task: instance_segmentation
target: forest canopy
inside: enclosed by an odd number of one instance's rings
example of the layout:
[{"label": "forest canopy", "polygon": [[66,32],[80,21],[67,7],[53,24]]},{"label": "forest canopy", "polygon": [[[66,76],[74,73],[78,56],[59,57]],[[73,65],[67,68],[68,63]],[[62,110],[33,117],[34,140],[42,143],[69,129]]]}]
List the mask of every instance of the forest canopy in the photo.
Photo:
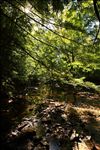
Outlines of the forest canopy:
[{"label": "forest canopy", "polygon": [[99,76],[100,72],[100,34],[100,4],[99,0],[87,0],[89,1],[81,0],[40,0],[31,0],[27,1],[25,0],[21,1],[17,0],[13,1],[9,0],[1,0],[0,3],[0,66],[1,70],[0,77],[0,93],[6,92],[10,95],[20,91],[31,83],[29,82],[38,81],[46,83],[50,81],[59,81],[63,83],[85,84],[95,87],[95,84],[98,85],[100,84],[100,80]]},{"label": "forest canopy", "polygon": [[37,150],[37,149],[50,150],[65,150],[63,149],[74,150],[90,149],[92,150],[96,149],[100,150],[100,125],[99,127],[100,121],[100,0],[0,0],[0,150],[17,149],[21,149],[28,150],[32,149]]}]

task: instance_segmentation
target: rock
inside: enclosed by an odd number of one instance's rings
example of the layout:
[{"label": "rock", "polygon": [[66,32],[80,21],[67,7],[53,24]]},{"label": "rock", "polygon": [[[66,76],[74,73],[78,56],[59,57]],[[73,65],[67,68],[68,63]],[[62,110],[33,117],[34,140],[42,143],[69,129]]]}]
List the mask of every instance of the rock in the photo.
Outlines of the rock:
[{"label": "rock", "polygon": [[47,138],[49,145],[49,150],[60,150],[60,144],[59,139],[58,139],[54,136],[50,136],[50,134]]}]

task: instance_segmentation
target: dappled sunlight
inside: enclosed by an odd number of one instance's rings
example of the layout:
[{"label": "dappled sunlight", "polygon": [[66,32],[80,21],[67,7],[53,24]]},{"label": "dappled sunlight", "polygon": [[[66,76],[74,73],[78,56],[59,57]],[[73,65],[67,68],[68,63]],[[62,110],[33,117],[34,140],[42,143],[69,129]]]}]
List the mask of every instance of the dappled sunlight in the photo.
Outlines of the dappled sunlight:
[{"label": "dappled sunlight", "polygon": [[99,8],[100,4],[99,0],[43,0],[26,0],[22,1],[18,0],[13,1],[7,0],[1,0],[0,3],[0,149],[3,150],[100,150],[100,50],[100,19]]},{"label": "dappled sunlight", "polygon": [[[14,126],[14,121],[12,130],[10,125],[10,131],[7,134],[7,141],[9,142],[6,142],[5,147],[9,147],[11,150],[15,146],[18,148],[24,148],[28,150],[33,149],[31,148],[45,150],[50,148],[53,144],[57,146],[63,150],[67,148],[69,150],[82,150],[87,149],[92,150],[93,147],[100,147],[100,139],[99,141],[100,133],[100,117],[99,119],[100,114],[100,110],[92,109],[91,106],[86,108],[85,109],[83,104],[82,103],[81,107],[78,105],[64,101],[61,100],[55,101],[55,99],[44,98],[46,96],[43,96],[43,101],[39,101],[39,103],[35,103],[27,105],[27,110],[25,105],[26,115],[28,112],[29,116],[23,115],[24,109],[22,111],[23,103],[21,107],[21,101],[18,101],[14,102],[13,111],[15,107],[16,112],[12,111],[15,115],[13,114],[14,119],[16,115],[17,114],[16,120],[17,118],[17,122]],[[20,105],[21,112],[17,110],[19,110],[16,105]],[[31,97],[34,99],[36,95],[32,94],[35,96]],[[17,111],[19,112],[19,118],[18,115],[16,111]],[[92,94],[87,93],[90,95]],[[18,123],[18,117],[19,121]],[[81,95],[80,98],[81,100]]]}]

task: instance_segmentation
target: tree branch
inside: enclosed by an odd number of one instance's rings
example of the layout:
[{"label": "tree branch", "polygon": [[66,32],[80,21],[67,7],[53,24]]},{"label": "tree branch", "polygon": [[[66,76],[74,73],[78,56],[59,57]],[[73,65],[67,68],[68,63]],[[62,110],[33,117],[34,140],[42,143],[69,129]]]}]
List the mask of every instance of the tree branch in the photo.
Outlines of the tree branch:
[{"label": "tree branch", "polygon": [[99,0],[93,0],[94,10],[97,17],[100,23],[100,15],[98,10],[97,1]]}]

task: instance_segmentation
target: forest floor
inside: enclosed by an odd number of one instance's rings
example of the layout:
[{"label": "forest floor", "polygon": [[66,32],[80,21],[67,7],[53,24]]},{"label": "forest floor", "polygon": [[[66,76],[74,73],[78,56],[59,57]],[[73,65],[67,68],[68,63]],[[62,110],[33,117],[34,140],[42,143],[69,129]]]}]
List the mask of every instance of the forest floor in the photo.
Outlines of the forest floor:
[{"label": "forest floor", "polygon": [[[20,111],[18,114],[14,109],[13,109],[16,113],[17,114],[12,117],[11,121],[15,121],[18,116],[19,116],[20,120],[19,122],[18,119],[16,124],[10,131],[7,135],[6,138],[6,142],[3,141],[3,143],[1,147],[1,150],[8,150],[8,148],[12,150],[53,150],[52,148],[52,144],[56,145],[56,146],[55,150],[56,150],[57,146],[58,145],[59,145],[57,150],[67,150],[65,149],[72,150],[100,150],[100,95],[97,93],[84,92],[82,91],[83,92],[78,92],[74,100],[73,95],[68,96],[66,101],[60,100],[59,101],[59,96],[57,97],[55,96],[51,98],[46,98],[42,101],[37,104],[29,104],[27,108],[25,108],[25,112],[27,111],[28,115],[27,115]],[[20,104],[19,102],[15,108],[19,107],[19,111],[22,108],[18,105]]]}]

